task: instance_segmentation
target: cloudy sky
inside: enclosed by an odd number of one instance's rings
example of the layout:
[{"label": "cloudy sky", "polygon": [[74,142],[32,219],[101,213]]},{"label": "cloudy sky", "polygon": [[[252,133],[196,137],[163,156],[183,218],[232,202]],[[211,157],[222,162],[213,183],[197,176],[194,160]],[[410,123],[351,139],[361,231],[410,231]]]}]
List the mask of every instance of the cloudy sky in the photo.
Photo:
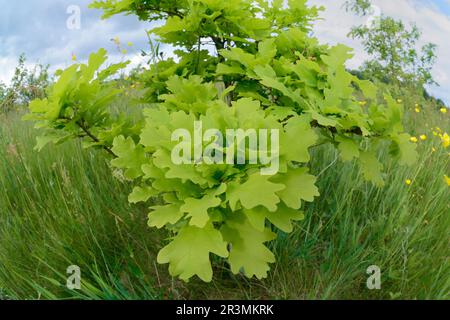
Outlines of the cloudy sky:
[{"label": "cloudy sky", "polygon": [[[24,0],[20,1],[0,0],[0,81],[8,82],[16,64],[18,55],[25,53],[30,64],[38,62],[51,65],[53,70],[69,65],[73,53],[80,60],[86,59],[90,53],[104,47],[109,51],[113,62],[124,58],[111,40],[117,36],[128,50],[127,58],[137,64],[143,60],[139,54],[141,49],[147,50],[145,30],[149,28],[148,23],[140,22],[133,16],[115,17],[105,21],[99,20],[100,12],[86,8],[90,0]],[[438,44],[438,61],[433,71],[435,79],[440,83],[440,87],[431,87],[430,92],[450,103],[450,0],[372,0],[378,12],[404,20],[406,23],[414,22],[423,30],[423,43],[432,42]],[[323,19],[316,24],[315,33],[320,40],[331,44],[343,43],[355,48],[355,56],[349,63],[349,67],[357,67],[367,58],[358,42],[351,40],[346,37],[352,25],[361,24],[367,21],[345,12],[342,7],[345,0],[308,0],[312,4],[326,6],[326,11],[321,14]],[[67,21],[72,15],[66,12],[70,6],[75,3],[81,8],[81,28],[68,28]],[[134,43],[132,47],[127,47],[128,42]]]},{"label": "cloudy sky", "polygon": [[[148,23],[139,22],[134,16],[117,16],[109,20],[100,20],[101,12],[97,10],[88,9],[88,5],[92,0],[24,0],[18,1],[0,0],[0,81],[6,82],[11,77],[19,55],[24,52],[30,64],[38,63],[50,64],[53,70],[66,66],[72,63],[71,59],[73,54],[80,60],[86,59],[90,53],[96,51],[100,48],[106,48],[114,61],[124,59],[123,55],[111,39],[118,37],[128,52],[127,58],[137,63],[142,60],[139,53],[141,49],[148,49],[145,30],[149,28]],[[75,12],[70,10],[74,2],[80,8],[80,24],[79,29],[73,22],[77,20],[73,18]],[[129,42],[133,43],[133,47],[127,47]]]}]

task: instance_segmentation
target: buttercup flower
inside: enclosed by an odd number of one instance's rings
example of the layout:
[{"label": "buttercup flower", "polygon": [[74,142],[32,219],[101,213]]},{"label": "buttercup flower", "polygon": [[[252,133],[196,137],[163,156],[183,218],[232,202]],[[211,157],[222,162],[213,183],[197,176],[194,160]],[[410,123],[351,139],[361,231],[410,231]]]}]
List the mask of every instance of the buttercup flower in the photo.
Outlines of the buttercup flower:
[{"label": "buttercup flower", "polygon": [[444,179],[448,186],[450,186],[450,178],[446,175],[444,175]]},{"label": "buttercup flower", "polygon": [[410,179],[406,179],[405,182],[405,184],[409,186],[410,184],[411,186],[412,182]]},{"label": "buttercup flower", "polygon": [[441,136],[442,143],[444,147],[444,148],[448,148],[450,145],[450,136],[446,133],[442,135]]},{"label": "buttercup flower", "polygon": [[447,108],[443,107],[445,108],[441,108],[440,111],[441,113],[446,114],[447,112]]},{"label": "buttercup flower", "polygon": [[426,135],[422,135],[421,134],[420,139],[423,141],[427,140],[427,136]]},{"label": "buttercup flower", "polygon": [[418,142],[418,139],[415,137],[411,137],[410,140],[411,142],[416,143]]}]

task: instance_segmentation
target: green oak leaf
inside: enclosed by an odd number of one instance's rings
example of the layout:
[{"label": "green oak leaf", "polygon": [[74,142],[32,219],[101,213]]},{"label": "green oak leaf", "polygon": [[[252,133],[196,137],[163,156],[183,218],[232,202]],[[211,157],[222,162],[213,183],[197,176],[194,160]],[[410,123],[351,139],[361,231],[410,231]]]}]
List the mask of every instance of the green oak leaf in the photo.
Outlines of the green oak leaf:
[{"label": "green oak leaf", "polygon": [[313,146],[317,141],[318,137],[313,128],[311,128],[309,116],[298,116],[290,119],[287,123],[284,134],[281,134],[280,140],[281,140],[280,146],[281,150],[280,149],[281,154],[285,156],[287,160],[305,163],[309,162],[310,160],[309,148]]},{"label": "green oak leaf", "polygon": [[342,137],[337,137],[336,139],[339,143],[338,148],[340,152],[340,155],[343,161],[350,161],[354,159],[359,157],[360,153],[358,143],[353,140]]},{"label": "green oak leaf", "polygon": [[148,223],[150,227],[155,227],[160,229],[167,225],[172,225],[177,223],[185,215],[180,211],[181,204],[167,204],[169,205],[151,207],[152,212],[149,213],[149,218]]},{"label": "green oak leaf", "polygon": [[153,154],[153,162],[155,166],[161,169],[168,169],[165,174],[166,179],[181,179],[184,183],[187,181],[191,181],[196,184],[204,184],[208,182],[208,180],[201,176],[201,173],[197,171],[195,165],[186,164],[182,164],[178,165],[174,163],[171,158],[171,154],[166,150],[160,149]]},{"label": "green oak leaf", "polygon": [[290,208],[283,204],[280,204],[276,212],[269,212],[266,208],[261,206],[253,209],[249,210],[244,209],[243,212],[247,217],[252,226],[259,231],[263,232],[265,228],[265,223],[266,219],[270,221],[276,227],[284,232],[289,233],[293,231],[293,226],[292,221],[299,221],[304,219],[304,215],[301,211],[294,209]]},{"label": "green oak leaf", "polygon": [[210,259],[210,254],[212,253],[224,258],[228,257],[227,243],[223,239],[221,233],[210,224],[203,228],[187,225],[183,227],[173,241],[159,252],[157,259],[158,263],[163,264],[169,263],[169,271],[172,276],[177,276],[182,280],[186,281],[196,275],[205,282],[211,282],[213,274]]},{"label": "green oak leaf", "polygon": [[367,80],[361,80],[356,77],[354,77],[353,80],[358,86],[363,93],[366,98],[370,99],[375,100],[377,96],[378,89],[371,81]]},{"label": "green oak leaf", "polygon": [[366,180],[370,181],[379,187],[383,187],[385,184],[382,174],[383,166],[378,160],[374,152],[361,152],[359,162],[363,175]]},{"label": "green oak leaf", "polygon": [[345,62],[349,59],[353,57],[353,53],[349,53],[353,50],[345,45],[339,44],[330,49],[328,54],[326,55],[321,55],[321,58],[324,63],[329,66],[330,72],[333,72],[340,67],[344,65]]},{"label": "green oak leaf", "polygon": [[122,136],[120,136],[116,138],[115,137],[112,150],[117,156],[117,158],[112,160],[111,164],[117,168],[126,169],[125,173],[125,177],[130,179],[134,179],[139,177],[143,175],[141,168],[147,161],[144,151],[143,147],[140,145],[136,145],[131,137],[126,138]]},{"label": "green oak leaf", "polygon": [[213,193],[209,193],[200,199],[190,198],[184,200],[184,204],[181,208],[181,212],[188,214],[188,217],[191,217],[190,224],[197,227],[202,228],[207,224],[210,218],[208,212],[209,209],[218,207],[223,201]]},{"label": "green oak leaf", "polygon": [[264,244],[275,239],[276,235],[267,228],[262,232],[255,229],[245,216],[244,214],[236,214],[227,220],[225,225],[221,228],[221,232],[225,240],[231,244],[231,248],[228,260],[233,273],[237,274],[242,271],[246,276],[250,278],[254,276],[259,279],[265,278],[270,268],[269,263],[275,263],[275,258],[273,254]]},{"label": "green oak leaf", "polygon": [[302,200],[310,202],[314,202],[314,197],[320,196],[319,190],[315,185],[317,179],[315,176],[308,174],[309,168],[298,168],[294,169],[289,169],[286,174],[280,174],[273,178],[273,181],[286,186],[286,188],[276,193],[288,207],[295,209],[301,209]]},{"label": "green oak leaf", "polygon": [[409,134],[403,133],[405,134],[399,134],[393,137],[392,138],[394,143],[391,147],[391,154],[399,156],[399,163],[403,165],[411,166],[418,161],[417,145],[411,142],[410,139],[411,138]]},{"label": "green oak leaf", "polygon": [[129,196],[129,202],[135,204],[141,202],[145,202],[152,197],[158,195],[160,191],[158,191],[153,188],[149,186],[143,186],[145,187],[138,186],[134,188],[132,192]]},{"label": "green oak leaf", "polygon": [[318,78],[318,74],[322,72],[321,71],[320,67],[317,63],[310,60],[304,59],[302,59],[298,61],[295,65],[291,66],[292,71],[298,75],[299,79],[307,85],[311,87],[317,87]]},{"label": "green oak leaf", "polygon": [[237,209],[237,203],[240,202],[245,209],[252,209],[258,206],[264,206],[270,211],[276,211],[277,205],[280,201],[280,200],[276,193],[281,190],[285,189],[285,186],[281,184],[277,184],[269,181],[270,176],[264,176],[258,173],[256,173],[251,175],[245,183],[241,184],[235,182],[229,183],[227,193],[226,191],[227,198],[233,211]]},{"label": "green oak leaf", "polygon": [[304,104],[303,100],[300,95],[298,95],[277,78],[277,76],[275,72],[271,66],[267,65],[264,66],[258,65],[254,70],[262,85],[266,86],[266,87],[275,89],[279,91],[284,95],[300,105]]}]

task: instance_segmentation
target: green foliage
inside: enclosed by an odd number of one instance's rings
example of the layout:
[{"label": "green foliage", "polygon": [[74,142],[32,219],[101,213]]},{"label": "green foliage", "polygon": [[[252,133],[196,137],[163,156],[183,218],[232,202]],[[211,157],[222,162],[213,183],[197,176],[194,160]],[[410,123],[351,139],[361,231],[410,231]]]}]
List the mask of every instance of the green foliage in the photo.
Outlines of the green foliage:
[{"label": "green foliage", "polygon": [[[403,109],[400,104],[370,82],[360,80],[346,71],[345,63],[352,55],[350,49],[342,45],[331,47],[321,45],[307,33],[318,8],[308,8],[305,1],[289,1],[289,6],[283,6],[283,1],[249,1],[243,0],[139,1],[135,0],[117,1],[95,1],[93,7],[103,9],[106,17],[122,12],[136,14],[142,19],[152,21],[164,18],[164,24],[151,30],[161,42],[182,47],[176,52],[180,60],[158,60],[146,74],[148,91],[145,101],[153,103],[142,111],[146,119],[136,125],[124,117],[115,117],[108,109],[109,104],[119,92],[108,78],[125,65],[120,64],[98,71],[107,58],[104,49],[92,55],[87,65],[75,64],[59,74],[59,78],[49,91],[48,99],[33,101],[27,119],[37,121],[38,126],[46,130],[38,142],[39,149],[48,141],[59,142],[75,137],[83,137],[87,146],[102,147],[113,157],[112,165],[124,171],[124,176],[136,185],[129,202],[162,203],[150,208],[149,223],[151,227],[166,228],[174,234],[171,240],[158,256],[158,263],[168,263],[171,274],[187,280],[196,275],[204,281],[212,280],[211,254],[225,258],[235,274],[242,273],[249,277],[265,278],[275,257],[266,244],[276,238],[276,229],[286,232],[293,231],[293,222],[303,219],[301,208],[304,202],[313,202],[319,195],[316,177],[308,172],[313,148],[326,143],[340,150],[343,160],[357,159],[364,177],[378,186],[384,185],[383,168],[377,157],[378,149],[385,144],[392,146],[392,155],[406,164],[415,158],[415,147],[403,131],[402,121]],[[194,136],[194,121],[202,121],[204,130],[217,129],[224,135],[227,129],[277,129],[280,133],[280,150],[269,155],[279,157],[280,171],[272,176],[263,176],[260,171],[268,168],[268,164],[208,164],[208,157],[191,164],[174,164],[170,155],[178,143],[171,140],[176,129],[184,129]],[[223,146],[210,142],[202,142],[201,148],[212,146],[226,157],[235,157],[234,151],[242,147],[239,143]],[[217,56],[203,47],[214,44]],[[251,150],[245,146],[247,160]],[[366,103],[361,104],[361,91]]]},{"label": "green foliage", "polygon": [[48,98],[33,100],[29,106],[31,113],[25,116],[24,119],[36,121],[36,128],[45,128],[45,134],[39,138],[36,149],[40,150],[49,142],[60,143],[72,138],[83,138],[86,147],[102,147],[111,153],[110,148],[115,137],[125,131],[131,134],[133,130],[128,120],[108,112],[108,107],[121,91],[115,88],[114,83],[105,81],[121,69],[126,67],[127,63],[114,64],[101,71],[99,69],[107,58],[105,49],[101,49],[96,54],[91,54],[88,64],[75,64],[63,71],[57,71],[58,80],[48,88]]}]

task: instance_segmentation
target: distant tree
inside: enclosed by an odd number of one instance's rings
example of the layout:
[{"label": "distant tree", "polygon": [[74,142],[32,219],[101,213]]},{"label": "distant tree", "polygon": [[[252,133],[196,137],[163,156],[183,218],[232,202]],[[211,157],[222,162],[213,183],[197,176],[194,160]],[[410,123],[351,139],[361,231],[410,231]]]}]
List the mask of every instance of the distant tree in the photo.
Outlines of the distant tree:
[{"label": "distant tree", "polygon": [[49,66],[47,65],[38,64],[30,69],[26,67],[26,59],[24,54],[19,56],[19,57],[17,66],[9,85],[0,84],[0,112],[7,112],[20,105],[26,105],[32,100],[45,97],[45,92],[50,82],[50,78],[48,70]]},{"label": "distant tree", "polygon": [[[349,35],[351,38],[361,40],[366,52],[370,55],[371,59],[365,62],[361,70],[363,75],[369,78],[391,83],[399,87],[405,86],[419,88],[423,88],[423,85],[437,84],[431,73],[433,66],[436,61],[436,45],[431,43],[427,43],[420,48],[418,44],[421,37],[421,32],[418,27],[413,23],[410,28],[404,24],[401,20],[397,20],[391,17],[381,15],[376,23],[369,25],[361,25],[353,27]],[[372,3],[368,0],[350,0],[345,3],[345,7],[347,11],[351,11],[360,16],[367,16],[371,13]]]},{"label": "distant tree", "polygon": [[369,13],[372,6],[370,0],[353,0],[349,1],[346,1],[344,5],[344,6],[347,11],[351,11],[354,12],[359,15],[366,15]]}]

